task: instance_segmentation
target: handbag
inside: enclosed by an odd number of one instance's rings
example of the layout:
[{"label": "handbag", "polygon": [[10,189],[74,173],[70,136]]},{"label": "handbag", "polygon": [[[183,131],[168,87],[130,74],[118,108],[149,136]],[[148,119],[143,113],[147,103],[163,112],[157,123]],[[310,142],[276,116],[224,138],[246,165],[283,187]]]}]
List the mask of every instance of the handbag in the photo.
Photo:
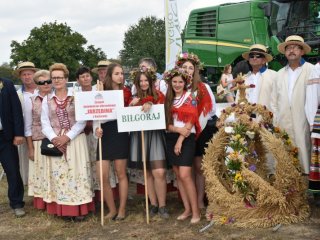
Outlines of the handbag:
[{"label": "handbag", "polygon": [[41,148],[41,153],[42,155],[51,156],[62,156],[63,154],[58,148],[53,145],[53,144],[48,138],[44,138],[42,141],[40,148]]}]

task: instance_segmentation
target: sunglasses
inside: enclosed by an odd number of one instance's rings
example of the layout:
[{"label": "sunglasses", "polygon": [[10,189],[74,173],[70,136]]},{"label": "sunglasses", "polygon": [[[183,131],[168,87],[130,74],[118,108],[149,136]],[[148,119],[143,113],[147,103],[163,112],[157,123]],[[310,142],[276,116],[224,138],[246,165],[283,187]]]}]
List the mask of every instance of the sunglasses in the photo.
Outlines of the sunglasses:
[{"label": "sunglasses", "polygon": [[249,58],[255,58],[260,59],[258,58],[262,58],[266,57],[262,54],[249,54]]},{"label": "sunglasses", "polygon": [[37,85],[42,85],[49,84],[47,85],[52,84],[52,80],[51,79],[47,79],[49,80],[39,81],[38,80]]}]

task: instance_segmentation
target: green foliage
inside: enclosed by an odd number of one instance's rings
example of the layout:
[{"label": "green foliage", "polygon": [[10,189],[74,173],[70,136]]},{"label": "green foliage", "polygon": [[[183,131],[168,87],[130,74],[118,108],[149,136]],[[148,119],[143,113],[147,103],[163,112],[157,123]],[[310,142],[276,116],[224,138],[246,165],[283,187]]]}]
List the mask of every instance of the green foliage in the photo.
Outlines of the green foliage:
[{"label": "green foliage", "polygon": [[165,21],[152,16],[149,17],[143,18],[139,20],[138,24],[130,26],[128,30],[125,34],[123,45],[124,49],[120,50],[120,57],[123,65],[131,68],[133,67],[137,67],[139,60],[144,57],[150,57],[154,58],[157,64],[158,68],[157,72],[163,72],[165,68]]},{"label": "green foliage", "polygon": [[85,50],[84,46],[88,41],[80,34],[74,31],[66,24],[54,22],[55,23],[45,23],[39,28],[36,27],[31,30],[29,37],[20,44],[16,41],[12,41],[11,46],[11,57],[12,61],[10,65],[15,66],[22,61],[30,61],[34,63],[38,69],[48,69],[50,65],[56,62],[60,62],[66,64],[70,72],[70,80],[75,80],[75,72],[80,65],[86,65],[93,68],[99,60],[107,58],[105,54],[100,48],[96,48],[90,44]]},{"label": "green foliage", "polygon": [[21,82],[15,75],[14,77],[13,70],[8,63],[3,63],[0,67],[0,75],[1,77],[9,79],[13,81],[15,85],[16,84],[21,84]]}]

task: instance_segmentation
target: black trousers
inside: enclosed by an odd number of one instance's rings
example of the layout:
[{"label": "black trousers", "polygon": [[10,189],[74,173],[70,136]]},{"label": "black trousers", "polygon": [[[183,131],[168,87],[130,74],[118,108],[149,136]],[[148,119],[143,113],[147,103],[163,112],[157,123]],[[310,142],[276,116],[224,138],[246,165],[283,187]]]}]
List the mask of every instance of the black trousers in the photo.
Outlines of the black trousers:
[{"label": "black trousers", "polygon": [[14,146],[12,140],[10,141],[6,140],[3,135],[3,131],[0,131],[0,161],[3,168],[6,174],[8,185],[8,196],[10,203],[11,208],[15,209],[16,208],[20,208],[24,207],[23,197],[24,195],[24,188],[19,168],[19,160],[17,148],[18,147]]}]

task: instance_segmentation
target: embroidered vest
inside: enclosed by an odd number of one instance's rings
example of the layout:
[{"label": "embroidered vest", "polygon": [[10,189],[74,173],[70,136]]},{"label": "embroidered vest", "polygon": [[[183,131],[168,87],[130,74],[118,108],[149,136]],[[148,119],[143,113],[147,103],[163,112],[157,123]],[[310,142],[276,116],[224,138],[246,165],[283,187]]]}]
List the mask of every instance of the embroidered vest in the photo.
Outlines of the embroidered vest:
[{"label": "embroidered vest", "polygon": [[42,100],[42,98],[38,96],[34,96],[31,98],[32,104],[32,140],[36,141],[44,139],[45,137],[41,130],[42,130],[41,121]]}]

